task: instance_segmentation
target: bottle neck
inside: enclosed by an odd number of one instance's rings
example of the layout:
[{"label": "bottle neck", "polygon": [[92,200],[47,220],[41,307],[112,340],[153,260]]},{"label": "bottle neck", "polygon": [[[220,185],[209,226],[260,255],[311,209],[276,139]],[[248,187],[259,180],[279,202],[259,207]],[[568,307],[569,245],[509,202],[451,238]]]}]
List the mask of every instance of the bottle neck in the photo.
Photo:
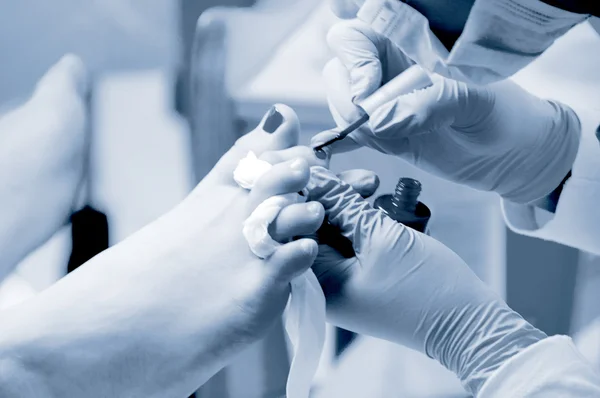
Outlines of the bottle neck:
[{"label": "bottle neck", "polygon": [[401,178],[397,185],[392,199],[392,203],[395,210],[400,211],[415,213],[418,202],[418,198],[421,192],[421,186],[420,182],[411,178]]}]

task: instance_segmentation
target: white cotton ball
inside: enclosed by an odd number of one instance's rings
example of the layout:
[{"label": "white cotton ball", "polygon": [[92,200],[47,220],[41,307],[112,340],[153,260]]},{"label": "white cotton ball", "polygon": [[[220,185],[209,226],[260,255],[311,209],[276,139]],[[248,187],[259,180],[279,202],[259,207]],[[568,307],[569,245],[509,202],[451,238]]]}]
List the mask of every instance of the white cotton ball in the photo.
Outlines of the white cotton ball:
[{"label": "white cotton ball", "polygon": [[262,202],[245,221],[242,232],[245,237],[252,252],[258,257],[263,259],[269,257],[280,245],[277,241],[273,240],[268,231],[269,225],[274,221],[281,210],[285,207],[295,203],[299,203],[300,196],[296,193],[288,194],[271,197]]},{"label": "white cotton ball", "polygon": [[272,166],[271,164],[263,160],[258,159],[254,153],[250,151],[247,156],[239,161],[238,165],[234,171],[233,176],[234,179],[238,185],[245,189],[251,189],[259,178],[267,172]]}]

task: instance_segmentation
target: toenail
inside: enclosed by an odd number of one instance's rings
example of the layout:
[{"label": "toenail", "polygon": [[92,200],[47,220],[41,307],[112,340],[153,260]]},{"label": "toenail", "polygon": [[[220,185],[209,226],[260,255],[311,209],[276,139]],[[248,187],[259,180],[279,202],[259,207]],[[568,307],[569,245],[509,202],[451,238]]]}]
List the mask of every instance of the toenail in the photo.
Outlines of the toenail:
[{"label": "toenail", "polygon": [[273,133],[283,124],[284,120],[283,116],[274,105],[269,111],[267,115],[263,124],[263,130],[271,135]]}]

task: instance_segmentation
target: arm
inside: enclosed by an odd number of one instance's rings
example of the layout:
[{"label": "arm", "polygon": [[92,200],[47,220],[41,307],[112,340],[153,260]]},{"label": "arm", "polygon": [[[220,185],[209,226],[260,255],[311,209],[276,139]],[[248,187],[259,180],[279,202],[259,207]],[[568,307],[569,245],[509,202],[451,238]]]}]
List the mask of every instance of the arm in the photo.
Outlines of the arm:
[{"label": "arm", "polygon": [[329,321],[347,329],[402,344],[429,355],[456,374],[469,392],[477,397],[581,397],[596,396],[600,390],[600,376],[580,355],[567,337],[548,337],[526,321],[483,283],[456,254],[435,240],[393,221],[380,211],[373,208],[346,184],[320,168],[313,168],[309,194],[323,203],[330,222],[353,243],[356,258],[344,259],[326,247],[321,246],[319,256],[313,267],[327,296]]},{"label": "arm", "polygon": [[507,361],[491,375],[480,391],[479,398],[523,397],[532,398],[590,397],[600,396],[600,376],[597,370],[584,359],[569,337],[563,336],[554,336],[545,339],[529,347]]}]

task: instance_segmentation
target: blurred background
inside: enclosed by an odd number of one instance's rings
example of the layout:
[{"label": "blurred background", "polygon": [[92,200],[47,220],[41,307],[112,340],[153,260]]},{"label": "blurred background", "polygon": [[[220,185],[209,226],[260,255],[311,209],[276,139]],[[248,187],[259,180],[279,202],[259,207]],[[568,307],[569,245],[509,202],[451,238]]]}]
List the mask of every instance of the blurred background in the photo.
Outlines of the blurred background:
[{"label": "blurred background", "polygon": [[[335,126],[328,110],[320,71],[331,57],[324,36],[336,20],[325,2],[317,0],[101,0],[56,0],[44,2],[25,0],[0,3],[0,114],[26,99],[41,75],[66,52],[80,54],[94,75],[93,121],[93,204],[108,215],[111,245],[123,239],[177,204],[239,136],[253,128],[273,103],[286,103],[296,110],[302,124],[302,142],[306,144],[313,134]],[[332,169],[368,168],[377,172],[382,180],[379,194],[392,192],[399,177],[414,177],[423,183],[422,201],[432,209],[431,234],[458,253],[485,282],[506,298],[511,306],[548,334],[574,334],[584,354],[600,365],[600,314],[600,261],[595,257],[555,244],[526,238],[506,231],[497,197],[455,185],[420,172],[401,161],[365,149],[333,158]],[[362,335],[340,354],[339,334],[330,326],[325,353],[315,382],[314,397],[467,397],[454,376],[429,359],[413,351]],[[196,397],[248,398],[281,396],[285,384],[290,351],[279,324],[266,339],[253,346],[197,392]],[[600,44],[600,40],[585,23],[558,41],[545,55],[514,78],[537,95],[555,98],[567,103],[584,100],[588,89],[581,82],[597,68],[592,58],[583,57],[587,47]],[[37,293],[64,275],[71,247],[69,227],[26,259],[0,287],[0,306],[6,307]]]}]

